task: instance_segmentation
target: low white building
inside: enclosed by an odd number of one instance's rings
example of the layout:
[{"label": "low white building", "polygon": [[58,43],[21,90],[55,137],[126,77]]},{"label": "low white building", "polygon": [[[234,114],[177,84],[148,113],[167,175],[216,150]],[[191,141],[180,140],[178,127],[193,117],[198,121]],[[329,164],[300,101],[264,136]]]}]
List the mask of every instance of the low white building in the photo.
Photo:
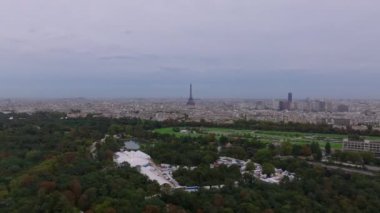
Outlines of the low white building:
[{"label": "low white building", "polygon": [[117,152],[115,155],[115,159],[114,160],[118,165],[122,165],[124,163],[128,163],[130,166],[138,169],[140,173],[146,175],[149,179],[153,181],[157,181],[159,185],[162,185],[167,184],[174,188],[180,187],[179,186],[179,185],[173,178],[170,174],[161,170],[161,168],[156,165],[155,165],[150,156],[143,152],[139,151],[125,151],[121,152]]}]

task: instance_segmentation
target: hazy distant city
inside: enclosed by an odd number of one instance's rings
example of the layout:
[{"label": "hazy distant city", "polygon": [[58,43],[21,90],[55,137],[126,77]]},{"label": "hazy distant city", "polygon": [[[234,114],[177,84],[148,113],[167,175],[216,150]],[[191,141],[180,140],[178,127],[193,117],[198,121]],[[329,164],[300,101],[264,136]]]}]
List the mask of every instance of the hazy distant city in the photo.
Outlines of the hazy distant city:
[{"label": "hazy distant city", "polygon": [[284,98],[272,99],[200,99],[189,97],[189,100],[179,98],[175,99],[96,99],[79,98],[59,99],[42,99],[38,100],[30,99],[2,99],[0,102],[0,108],[2,112],[7,113],[13,112],[24,113],[32,113],[38,111],[54,111],[67,113],[67,118],[85,117],[90,114],[97,116],[111,117],[115,118],[126,117],[137,118],[160,121],[170,120],[185,121],[205,121],[219,123],[231,123],[236,120],[246,119],[247,120],[256,120],[278,122],[290,122],[320,124],[329,124],[339,128],[346,128],[348,125],[354,129],[365,130],[369,127],[380,130],[380,100],[345,100],[331,99],[327,100],[323,99],[297,99],[295,94],[284,94]]}]

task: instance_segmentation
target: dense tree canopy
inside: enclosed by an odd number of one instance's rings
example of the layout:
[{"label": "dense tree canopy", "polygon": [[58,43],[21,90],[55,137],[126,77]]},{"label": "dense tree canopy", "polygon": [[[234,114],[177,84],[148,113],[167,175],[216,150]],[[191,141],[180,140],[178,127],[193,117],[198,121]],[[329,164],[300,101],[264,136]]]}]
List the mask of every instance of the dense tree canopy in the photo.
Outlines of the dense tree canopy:
[{"label": "dense tree canopy", "polygon": [[[64,119],[65,115],[58,113],[39,112],[31,115],[25,114],[0,115],[0,212],[187,212],[377,212],[380,207],[380,176],[371,177],[311,166],[304,160],[297,157],[314,158],[319,161],[321,150],[319,144],[298,145],[285,142],[280,145],[261,143],[259,139],[247,139],[224,137],[217,138],[213,135],[179,138],[174,136],[154,133],[153,129],[169,125],[170,122],[163,123],[124,118],[120,119],[90,117],[74,119]],[[149,154],[158,163],[166,163],[181,166],[173,175],[181,184],[202,186],[215,185],[224,185],[219,189],[202,189],[197,192],[189,193],[182,190],[171,190],[147,179],[134,168],[127,166],[119,167],[113,163],[114,153],[119,150],[126,138],[133,138],[139,141],[143,150]],[[259,181],[247,174],[241,175],[238,167],[234,166],[229,167],[223,166],[211,168],[210,166],[219,156],[227,156],[262,163],[266,173],[270,175],[275,167],[297,173],[294,181],[285,179],[278,185],[267,184]],[[369,163],[376,161],[370,153],[357,153],[335,152],[332,158],[354,162]],[[259,122],[237,122],[233,128],[268,129],[281,127],[271,124],[263,124]],[[96,145],[96,156],[90,152],[93,142],[102,140],[106,134],[111,136]],[[295,125],[294,129],[305,128],[305,131],[312,131],[315,127]],[[202,125],[207,126],[213,125],[205,122],[188,126]],[[247,165],[247,171],[254,170],[254,165]],[[289,124],[282,128],[294,128]],[[13,116],[14,120],[8,120],[9,116]],[[323,126],[323,131],[331,131]],[[288,156],[284,160],[278,156]],[[120,135],[121,139],[112,135]]]}]

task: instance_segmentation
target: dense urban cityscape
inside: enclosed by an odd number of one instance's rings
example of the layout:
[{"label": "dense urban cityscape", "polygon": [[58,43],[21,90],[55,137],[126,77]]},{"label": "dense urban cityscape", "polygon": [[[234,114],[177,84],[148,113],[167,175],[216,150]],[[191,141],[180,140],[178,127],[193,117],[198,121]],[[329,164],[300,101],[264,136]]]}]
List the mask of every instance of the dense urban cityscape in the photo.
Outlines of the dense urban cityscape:
[{"label": "dense urban cityscape", "polygon": [[0,100],[0,110],[4,113],[14,112],[23,113],[31,113],[41,111],[50,111],[65,112],[69,118],[81,117],[85,117],[89,114],[100,116],[117,118],[128,117],[159,121],[171,120],[190,121],[198,121],[202,120],[219,123],[232,123],[233,121],[242,119],[278,122],[286,122],[320,124],[328,124],[333,125],[338,128],[346,128],[348,125],[354,129],[365,130],[369,127],[375,129],[380,130],[380,100],[347,100],[301,99],[292,100],[274,99],[264,99],[260,100],[252,99],[202,99],[192,100],[192,104],[188,105],[185,99],[102,99],[71,98],[69,99],[43,99],[39,100],[17,99],[4,99]]}]

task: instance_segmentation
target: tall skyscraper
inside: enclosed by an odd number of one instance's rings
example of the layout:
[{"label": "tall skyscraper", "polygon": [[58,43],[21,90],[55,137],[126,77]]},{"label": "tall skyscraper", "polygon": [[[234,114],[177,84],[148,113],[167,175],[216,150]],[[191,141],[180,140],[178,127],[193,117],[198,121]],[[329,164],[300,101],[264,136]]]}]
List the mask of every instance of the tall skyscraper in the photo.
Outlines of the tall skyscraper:
[{"label": "tall skyscraper", "polygon": [[190,94],[187,104],[189,106],[194,106],[195,104],[195,102],[193,98],[192,88],[192,84],[190,84]]},{"label": "tall skyscraper", "polygon": [[289,92],[288,95],[288,102],[291,103],[293,99],[293,96],[291,92]]},{"label": "tall skyscraper", "polygon": [[292,107],[293,97],[291,92],[289,92],[288,95],[288,99],[286,100],[281,100],[279,103],[279,110],[282,111],[286,110],[290,110],[294,107]]}]

